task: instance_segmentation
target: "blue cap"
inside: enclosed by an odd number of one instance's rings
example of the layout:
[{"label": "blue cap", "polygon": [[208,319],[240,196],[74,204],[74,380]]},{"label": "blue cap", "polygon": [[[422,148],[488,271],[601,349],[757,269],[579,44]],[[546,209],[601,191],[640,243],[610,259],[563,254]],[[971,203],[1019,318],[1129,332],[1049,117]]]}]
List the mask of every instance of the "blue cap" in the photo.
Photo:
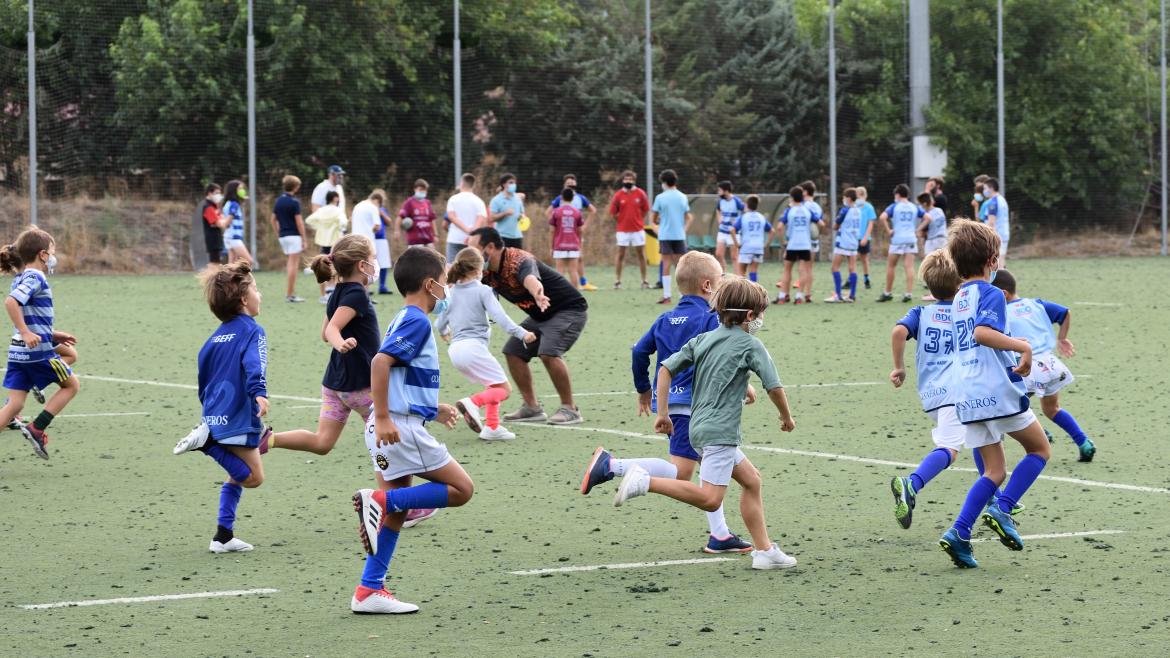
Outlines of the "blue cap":
[{"label": "blue cap", "polygon": [[333,164],[328,169],[328,174],[346,174],[345,170],[339,165]]}]

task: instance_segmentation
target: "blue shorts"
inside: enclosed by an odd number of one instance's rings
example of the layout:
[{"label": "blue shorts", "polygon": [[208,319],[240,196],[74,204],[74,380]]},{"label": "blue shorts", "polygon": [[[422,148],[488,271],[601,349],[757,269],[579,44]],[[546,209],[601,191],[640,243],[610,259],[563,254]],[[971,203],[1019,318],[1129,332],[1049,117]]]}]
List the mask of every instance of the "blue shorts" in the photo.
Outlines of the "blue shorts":
[{"label": "blue shorts", "polygon": [[694,461],[700,461],[700,456],[692,447],[689,440],[689,431],[690,415],[674,414],[669,416],[672,422],[674,430],[672,434],[669,438],[669,455],[680,457]]},{"label": "blue shorts", "polygon": [[33,388],[43,389],[52,384],[62,384],[70,379],[73,374],[70,368],[60,358],[54,357],[49,359],[35,362],[19,362],[9,361],[3,383],[5,389],[27,392]]}]

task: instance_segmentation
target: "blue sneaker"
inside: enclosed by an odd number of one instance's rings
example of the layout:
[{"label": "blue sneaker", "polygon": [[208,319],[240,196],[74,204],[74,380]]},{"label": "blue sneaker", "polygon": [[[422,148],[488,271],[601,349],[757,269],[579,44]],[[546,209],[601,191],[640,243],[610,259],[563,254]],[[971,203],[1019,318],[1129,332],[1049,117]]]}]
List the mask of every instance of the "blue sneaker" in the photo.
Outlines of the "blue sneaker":
[{"label": "blue sneaker", "polygon": [[709,536],[708,544],[702,548],[703,552],[711,554],[728,553],[747,553],[753,551],[753,545],[745,541],[736,535],[732,534],[723,539],[718,539],[714,536]]},{"label": "blue sneaker", "polygon": [[[1015,503],[1010,513],[1013,517],[1020,514],[1025,511],[1026,507],[1023,503]],[[998,496],[994,494],[988,505],[994,507],[998,505]]]},{"label": "blue sneaker", "polygon": [[1086,437],[1083,443],[1078,447],[1079,451],[1078,462],[1091,462],[1095,456],[1096,450],[1094,443],[1090,439]]},{"label": "blue sneaker", "polygon": [[939,545],[951,558],[956,567],[963,569],[972,568],[977,568],[978,564],[973,555],[973,548],[969,540],[963,540],[959,535],[956,529],[952,527],[945,532],[939,541]]},{"label": "blue sneaker", "polygon": [[1018,551],[1023,550],[1023,541],[1016,529],[1016,525],[1010,514],[1003,512],[997,503],[989,506],[982,515],[982,519],[985,525],[998,535],[1002,544],[1012,550]]},{"label": "blue sneaker", "polygon": [[610,464],[611,454],[602,447],[600,445],[595,451],[585,471],[580,488],[582,494],[588,494],[594,486],[611,480],[615,477],[610,468]]},{"label": "blue sneaker", "polygon": [[894,514],[896,519],[904,529],[910,528],[912,520],[912,514],[916,504],[916,492],[910,479],[906,477],[896,477],[891,480],[890,486],[895,500]]}]

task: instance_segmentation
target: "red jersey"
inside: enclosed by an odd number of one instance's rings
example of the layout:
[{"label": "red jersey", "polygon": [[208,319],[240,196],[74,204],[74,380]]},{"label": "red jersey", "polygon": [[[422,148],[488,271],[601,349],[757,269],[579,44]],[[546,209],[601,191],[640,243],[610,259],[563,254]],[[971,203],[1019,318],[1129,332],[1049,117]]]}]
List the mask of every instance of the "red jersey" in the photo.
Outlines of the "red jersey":
[{"label": "red jersey", "polygon": [[557,208],[553,209],[549,223],[553,228],[554,233],[552,242],[554,251],[581,251],[581,238],[579,229],[584,225],[583,217],[580,211],[567,204],[563,204]]},{"label": "red jersey", "polygon": [[434,224],[437,217],[428,199],[419,200],[412,196],[404,202],[398,215],[401,219],[409,217],[413,220],[413,226],[406,232],[407,244],[412,245],[426,245],[435,242],[435,229]]},{"label": "red jersey", "polygon": [[641,232],[644,227],[645,216],[650,211],[650,207],[647,194],[641,189],[636,187],[629,191],[621,189],[614,194],[609,209],[610,215],[617,218],[617,231],[626,233]]}]

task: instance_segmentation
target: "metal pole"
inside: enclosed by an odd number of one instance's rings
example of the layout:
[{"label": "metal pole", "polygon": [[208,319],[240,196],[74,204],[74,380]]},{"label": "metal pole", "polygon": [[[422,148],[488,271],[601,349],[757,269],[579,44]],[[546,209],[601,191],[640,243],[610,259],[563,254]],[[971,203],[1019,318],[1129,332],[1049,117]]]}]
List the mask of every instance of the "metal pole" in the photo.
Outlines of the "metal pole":
[{"label": "metal pole", "polygon": [[828,40],[829,94],[829,148],[830,182],[828,198],[830,206],[829,218],[835,218],[837,211],[838,188],[837,171],[837,130],[836,107],[836,68],[835,45],[835,0],[829,0],[828,28],[829,32]]},{"label": "metal pole", "polygon": [[1161,45],[1160,68],[1160,87],[1161,103],[1160,109],[1161,163],[1161,232],[1162,236],[1161,253],[1164,256],[1168,255],[1167,232],[1168,206],[1170,202],[1168,198],[1167,118],[1166,29],[1166,0],[1161,0],[1160,7],[1160,37]]},{"label": "metal pole", "polygon": [[461,115],[462,111],[461,96],[462,90],[461,67],[460,11],[459,0],[454,0],[454,29],[453,52],[454,104],[454,147],[455,187],[459,185],[463,171],[462,164],[462,140]]},{"label": "metal pole", "polygon": [[930,14],[930,0],[909,0],[909,43],[910,123],[912,138],[912,156],[911,187],[915,192],[923,189],[930,176],[943,173],[930,168],[932,164],[925,114],[930,105],[931,89]]},{"label": "metal pole", "polygon": [[1004,195],[1006,191],[1005,170],[1005,158],[1004,95],[1005,91],[1004,74],[1003,25],[1003,0],[997,0],[997,58],[996,62],[997,78],[997,95],[998,171],[999,193]]},{"label": "metal pole", "polygon": [[653,200],[655,195],[654,180],[653,148],[654,137],[653,132],[652,77],[651,10],[651,0],[645,0],[645,30],[644,75],[646,147],[646,177],[645,188],[650,199]]},{"label": "metal pole", "polygon": [[250,251],[253,257],[253,268],[258,269],[256,237],[257,221],[257,207],[258,185],[256,167],[256,100],[255,77],[255,51],[253,9],[253,0],[248,0],[247,13],[247,43],[246,41],[248,140],[248,186],[250,190],[249,197]]},{"label": "metal pole", "polygon": [[29,210],[30,224],[35,226],[38,222],[37,150],[36,85],[36,58],[34,16],[34,0],[28,0],[27,64],[28,74],[29,162],[28,166],[29,178]]}]

